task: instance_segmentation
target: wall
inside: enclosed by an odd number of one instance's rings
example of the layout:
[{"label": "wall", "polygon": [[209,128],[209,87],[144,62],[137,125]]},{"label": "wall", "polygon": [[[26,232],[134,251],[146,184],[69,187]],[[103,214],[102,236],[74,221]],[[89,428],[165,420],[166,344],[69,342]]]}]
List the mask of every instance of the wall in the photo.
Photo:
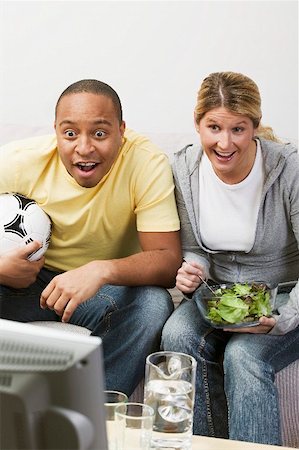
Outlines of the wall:
[{"label": "wall", "polygon": [[205,76],[214,71],[230,70],[242,72],[253,78],[259,85],[263,100],[263,122],[272,125],[279,135],[298,139],[298,1],[246,1],[231,1],[35,1],[0,1],[0,45],[1,67],[0,72],[1,122],[28,125],[52,123],[54,106],[58,96],[64,88],[73,82],[83,78],[97,78],[111,84],[118,92],[122,100],[127,125],[137,130],[159,132],[193,132],[193,111],[198,87]]}]

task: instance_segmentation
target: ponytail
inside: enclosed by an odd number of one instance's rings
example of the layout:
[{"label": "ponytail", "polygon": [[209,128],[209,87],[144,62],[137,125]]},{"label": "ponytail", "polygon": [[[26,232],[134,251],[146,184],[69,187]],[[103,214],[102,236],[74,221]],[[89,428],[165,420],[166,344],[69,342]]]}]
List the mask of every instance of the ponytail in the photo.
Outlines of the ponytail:
[{"label": "ponytail", "polygon": [[257,129],[256,136],[259,137],[263,138],[267,140],[273,141],[279,143],[283,142],[275,135],[275,134],[273,130],[270,126],[264,126],[261,124],[260,124]]}]

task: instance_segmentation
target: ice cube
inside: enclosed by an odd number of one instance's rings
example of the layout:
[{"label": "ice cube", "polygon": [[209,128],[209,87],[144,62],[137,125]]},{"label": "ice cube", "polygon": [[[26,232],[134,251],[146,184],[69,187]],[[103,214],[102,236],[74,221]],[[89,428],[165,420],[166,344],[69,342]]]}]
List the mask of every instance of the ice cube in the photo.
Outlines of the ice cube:
[{"label": "ice cube", "polygon": [[177,372],[181,371],[182,367],[182,364],[180,358],[177,356],[171,356],[168,362],[168,371],[170,375],[175,374],[173,373]]}]

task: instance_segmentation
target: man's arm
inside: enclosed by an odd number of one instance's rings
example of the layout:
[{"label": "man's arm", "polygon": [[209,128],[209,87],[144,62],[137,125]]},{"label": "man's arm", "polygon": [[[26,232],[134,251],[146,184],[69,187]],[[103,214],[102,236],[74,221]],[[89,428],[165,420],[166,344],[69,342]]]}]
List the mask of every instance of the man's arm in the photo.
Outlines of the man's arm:
[{"label": "man's arm", "polygon": [[179,232],[157,232],[153,233],[145,232],[139,232],[138,235],[143,252],[131,256],[126,258],[110,261],[111,265],[108,269],[109,273],[110,284],[125,285],[156,285],[168,288],[174,286],[177,271],[180,266],[182,261],[180,241],[179,236]]},{"label": "man's arm", "polygon": [[78,305],[90,298],[105,284],[132,286],[151,285],[156,285],[166,287],[172,287],[175,283],[176,273],[182,262],[181,250],[179,232],[138,232],[139,236],[142,252],[121,259],[105,260],[97,260],[89,263],[76,269],[68,271],[53,278],[53,279],[42,293],[40,303],[42,308],[47,308],[54,309],[56,313],[62,316],[62,321],[67,322]]}]

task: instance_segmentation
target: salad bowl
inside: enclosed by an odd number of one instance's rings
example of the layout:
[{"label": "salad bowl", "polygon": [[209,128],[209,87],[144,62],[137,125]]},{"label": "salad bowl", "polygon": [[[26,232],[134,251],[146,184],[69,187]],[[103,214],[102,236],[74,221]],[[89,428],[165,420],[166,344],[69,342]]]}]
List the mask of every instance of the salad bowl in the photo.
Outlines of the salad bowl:
[{"label": "salad bowl", "polygon": [[211,285],[210,288],[202,286],[200,290],[200,297],[197,301],[197,305],[202,316],[212,327],[221,329],[226,328],[237,328],[257,326],[259,323],[259,318],[263,316],[271,317],[272,312],[276,295],[277,289],[271,289],[266,283],[260,282],[249,283],[229,283],[217,285]]}]

